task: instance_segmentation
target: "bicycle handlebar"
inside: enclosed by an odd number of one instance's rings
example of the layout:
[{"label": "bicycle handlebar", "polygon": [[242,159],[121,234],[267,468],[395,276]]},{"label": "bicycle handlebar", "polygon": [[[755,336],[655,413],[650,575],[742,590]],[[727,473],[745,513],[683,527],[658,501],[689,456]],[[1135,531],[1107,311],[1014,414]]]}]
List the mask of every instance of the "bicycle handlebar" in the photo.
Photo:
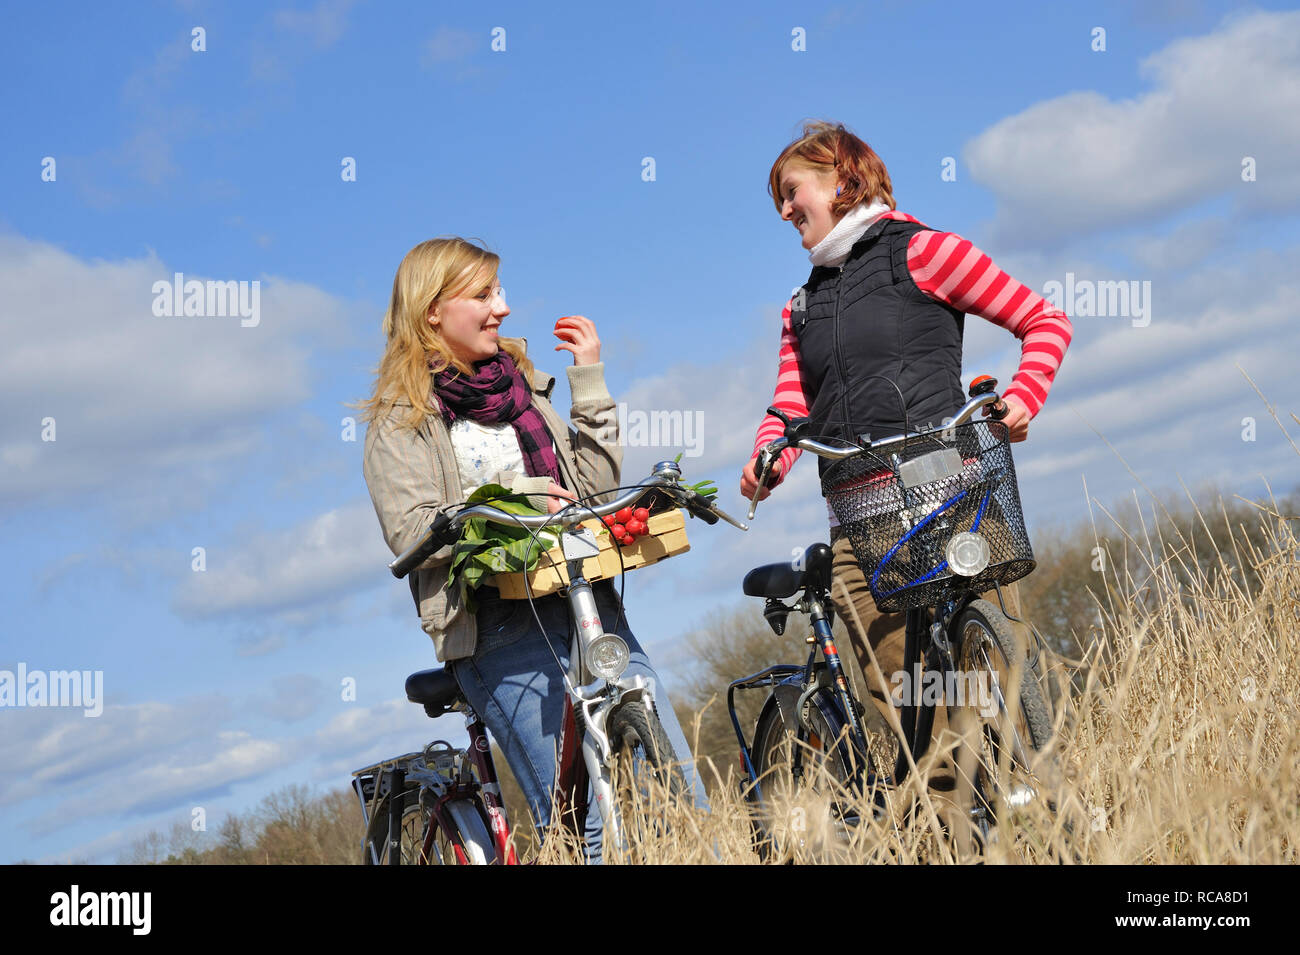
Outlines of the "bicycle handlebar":
[{"label": "bicycle handlebar", "polygon": [[[777,408],[769,407],[767,412],[785,423],[785,434],[765,445],[759,452],[756,468],[757,483],[751,501],[747,519],[752,520],[755,515],[760,493],[769,480],[771,467],[782,452],[792,446],[831,460],[839,460],[868,451],[875,452],[926,435],[938,433],[969,421],[979,409],[987,405],[992,405],[991,417],[1000,420],[1010,411],[995,390],[998,381],[990,376],[982,375],[972,381],[969,399],[952,419],[941,427],[914,432],[904,432],[860,445],[832,446],[812,438],[797,436],[807,424],[807,419],[797,419],[793,422]],[[792,432],[796,434],[795,441],[790,438]]]},{"label": "bicycle handlebar", "polygon": [[518,515],[509,513],[487,504],[481,504],[462,509],[452,516],[440,511],[425,533],[410,547],[387,566],[396,578],[402,578],[443,546],[455,543],[459,538],[462,526],[469,519],[479,517],[495,523],[524,528],[532,531],[558,526],[561,531],[569,531],[591,517],[603,517],[636,503],[650,488],[662,490],[697,517],[713,525],[720,518],[746,532],[749,527],[725,513],[709,498],[689,488],[680,485],[680,469],[674,461],[664,461],[655,465],[650,475],[607,504],[590,506],[570,504],[554,514],[540,515]]}]

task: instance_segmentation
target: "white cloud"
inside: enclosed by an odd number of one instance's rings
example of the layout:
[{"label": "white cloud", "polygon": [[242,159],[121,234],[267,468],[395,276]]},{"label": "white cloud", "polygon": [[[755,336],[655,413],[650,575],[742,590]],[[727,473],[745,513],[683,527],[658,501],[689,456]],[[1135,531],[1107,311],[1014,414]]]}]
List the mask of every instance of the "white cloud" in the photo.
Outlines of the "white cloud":
[{"label": "white cloud", "polygon": [[[1244,263],[1231,261],[1169,278],[1159,286],[1164,296],[1147,328],[1135,328],[1122,319],[1075,319],[1075,337],[1045,408],[1031,425],[1029,443],[1014,446],[1022,494],[1031,521],[1078,518],[1083,501],[1081,476],[1086,475],[1091,494],[1107,502],[1138,486],[1098,431],[1153,489],[1176,486],[1179,476],[1192,483],[1211,478],[1254,487],[1252,475],[1262,472],[1287,491],[1295,484],[1300,464],[1237,367],[1244,369],[1283,413],[1300,409],[1300,382],[1294,374],[1292,355],[1300,352],[1300,322],[1296,321],[1300,281],[1280,268],[1299,251],[1293,248],[1275,254],[1257,253]],[[1256,441],[1242,441],[1243,419],[1256,418]]]},{"label": "white cloud", "polygon": [[322,0],[309,10],[280,10],[275,13],[274,23],[280,29],[307,37],[319,51],[333,46],[342,36],[347,26],[347,15],[356,0]]},{"label": "white cloud", "polygon": [[1210,257],[1214,252],[1227,246],[1237,236],[1233,221],[1218,217],[1210,217],[1181,224],[1164,235],[1145,234],[1128,240],[1124,243],[1133,262],[1144,271],[1158,273],[1190,269]]},{"label": "white cloud", "polygon": [[101,717],[88,719],[78,710],[40,708],[7,710],[3,715],[7,731],[0,740],[0,759],[8,770],[0,783],[0,804],[11,805],[47,792],[61,792],[81,786],[93,787],[104,777],[126,773],[142,759],[168,749],[191,751],[212,728],[233,715],[228,700],[217,696],[199,696],[177,703],[143,703],[105,706]]},{"label": "white cloud", "polygon": [[465,31],[443,26],[425,42],[423,64],[427,66],[463,60],[471,55],[476,47],[487,42],[486,37],[480,37]]},{"label": "white cloud", "polygon": [[315,713],[327,697],[327,689],[317,676],[299,673],[280,676],[273,679],[270,692],[251,699],[247,705],[273,719],[288,723],[298,722]]},{"label": "white cloud", "polygon": [[175,604],[178,613],[197,616],[244,612],[262,613],[340,600],[362,588],[369,589],[382,579],[383,566],[392,559],[380,533],[372,503],[367,499],[325,512],[284,530],[241,535],[230,552],[217,545],[207,552],[207,571],[191,574],[178,589]]},{"label": "white cloud", "polygon": [[[1035,105],[990,127],[968,144],[964,153],[972,178],[991,189],[999,201],[994,235],[1003,242],[1027,245],[1035,241],[1153,220],[1219,195],[1233,197],[1240,208],[1259,211],[1300,202],[1300,92],[1300,12],[1269,12],[1231,18],[1212,34],[1175,41],[1142,62],[1141,73],[1152,82],[1149,90],[1129,100],[1114,100],[1095,92],[1074,92]],[[1242,182],[1242,160],[1249,155],[1256,161],[1257,180]]]},{"label": "white cloud", "polygon": [[[86,719],[78,712],[50,709],[18,709],[5,712],[6,732],[0,739],[0,758],[8,770],[0,783],[0,803],[12,819],[27,808],[34,813],[15,825],[40,838],[65,829],[69,819],[149,817],[149,821],[60,853],[60,858],[78,858],[108,853],[153,828],[165,829],[178,811],[229,794],[235,786],[255,782],[302,759],[310,759],[306,774],[331,786],[345,785],[351,772],[378,759],[417,750],[432,737],[458,736],[454,717],[431,722],[421,708],[401,698],[381,700],[369,706],[335,702],[341,710],[314,731],[295,736],[259,736],[235,724],[245,710],[214,694],[168,703],[109,705],[98,719]],[[299,675],[276,683],[267,699],[283,702],[286,695],[312,691],[316,679]]]},{"label": "white cloud", "polygon": [[[345,329],[345,306],[315,288],[266,276],[218,276],[223,280],[261,281],[261,323],[243,328],[239,318],[159,318],[152,311],[154,281],[170,281],[174,270],[154,256],[117,262],[85,261],[50,244],[5,235],[0,238],[0,295],[5,302],[5,349],[0,355],[0,399],[7,411],[0,424],[0,507],[67,499],[110,490],[116,504],[135,501],[143,512],[160,515],[179,500],[194,506],[203,489],[230,478],[231,463],[260,449],[271,417],[310,395],[309,362],[313,349],[336,345]],[[54,418],[56,441],[42,440],[43,420]],[[187,278],[209,278],[195,271]]]}]

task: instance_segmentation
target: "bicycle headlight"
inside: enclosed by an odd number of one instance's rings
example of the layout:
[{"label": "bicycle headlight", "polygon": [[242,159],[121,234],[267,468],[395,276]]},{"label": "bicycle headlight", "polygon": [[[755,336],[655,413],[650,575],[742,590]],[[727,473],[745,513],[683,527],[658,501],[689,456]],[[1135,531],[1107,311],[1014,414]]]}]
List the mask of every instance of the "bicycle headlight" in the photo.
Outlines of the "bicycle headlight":
[{"label": "bicycle headlight", "polygon": [[949,567],[955,575],[974,578],[988,566],[990,558],[990,550],[987,540],[978,533],[968,532],[959,532],[950,539],[946,547],[945,552]]},{"label": "bicycle headlight", "polygon": [[608,681],[615,680],[623,674],[629,662],[629,648],[622,638],[614,634],[604,633],[593,641],[588,649],[587,658],[588,667],[596,676]]}]

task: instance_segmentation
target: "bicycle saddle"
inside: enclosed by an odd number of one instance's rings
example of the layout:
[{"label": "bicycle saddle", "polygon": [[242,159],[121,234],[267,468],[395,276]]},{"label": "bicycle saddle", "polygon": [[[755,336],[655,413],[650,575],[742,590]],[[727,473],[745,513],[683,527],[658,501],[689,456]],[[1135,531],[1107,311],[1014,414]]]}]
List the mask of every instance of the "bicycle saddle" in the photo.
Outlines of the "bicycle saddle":
[{"label": "bicycle saddle", "polygon": [[792,596],[802,588],[811,587],[823,591],[829,591],[831,578],[832,558],[831,548],[826,543],[816,543],[807,548],[800,560],[769,564],[751,570],[744,578],[743,591],[746,595],[773,598],[784,598]]},{"label": "bicycle saddle", "polygon": [[444,668],[436,668],[416,672],[407,677],[405,684],[405,689],[408,700],[415,703],[423,704],[429,716],[436,717],[452,709],[462,698],[460,689],[453,675]]}]

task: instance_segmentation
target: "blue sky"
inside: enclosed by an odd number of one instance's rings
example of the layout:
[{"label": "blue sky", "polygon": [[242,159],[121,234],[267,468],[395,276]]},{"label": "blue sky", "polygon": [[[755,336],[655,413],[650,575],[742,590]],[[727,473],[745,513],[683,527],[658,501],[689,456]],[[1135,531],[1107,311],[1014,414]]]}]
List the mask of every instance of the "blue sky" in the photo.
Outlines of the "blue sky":
[{"label": "blue sky", "polygon": [[[347,403],[367,396],[391,275],[410,246],[439,234],[480,237],[499,253],[511,308],[505,331],[529,337],[535,360],[564,379],[548,333],[556,316],[581,312],[598,323],[611,389],[630,411],[679,410],[697,416],[702,456],[685,459],[689,477],[718,479],[726,507],[742,509],[734,486],[774,380],[780,306],[810,268],[793,229],[777,217],[765,192],[768,167],[805,117],[838,118],[870,142],[889,166],[900,210],[971,239],[1036,290],[1066,278],[1151,282],[1151,322],[1139,328],[1125,315],[1075,317],[1075,339],[1047,405],[1016,452],[1030,525],[1043,530],[1086,514],[1084,486],[1106,503],[1136,486],[1099,431],[1152,488],[1212,482],[1240,494],[1295,486],[1298,461],[1235,365],[1241,364],[1285,417],[1300,408],[1297,253],[1300,180],[1300,15],[1283,4],[941,4],[493,5],[489,12],[379,3],[72,5],[54,19],[31,5],[13,8],[0,44],[7,140],[0,154],[0,295],[7,348],[0,358],[0,600],[0,670],[103,670],[104,714],[38,707],[0,709],[0,859],[113,859],[138,836],[205,812],[210,827],[288,781],[335,787],[366,762],[460,730],[454,717],[434,727],[400,695],[405,674],[435,662],[404,585],[394,582],[360,469],[361,431],[346,441]],[[629,619],[670,680],[690,665],[679,638],[713,608],[735,605],[743,572],[826,533],[811,464],[801,464],[748,533],[692,525],[693,552],[628,578]],[[260,323],[152,315],[152,283],[180,271],[193,278],[262,283]],[[965,369],[1011,379],[1019,352],[1012,337],[974,317],[967,321]],[[676,446],[628,448],[624,477],[633,480]],[[956,159],[956,181],[940,178],[944,157]],[[1255,441],[1242,440],[1244,417],[1258,420]],[[340,177],[345,156],[356,160],[356,182]],[[206,571],[191,570],[193,548],[204,548]],[[193,27],[204,28],[206,50],[191,49]]]}]

